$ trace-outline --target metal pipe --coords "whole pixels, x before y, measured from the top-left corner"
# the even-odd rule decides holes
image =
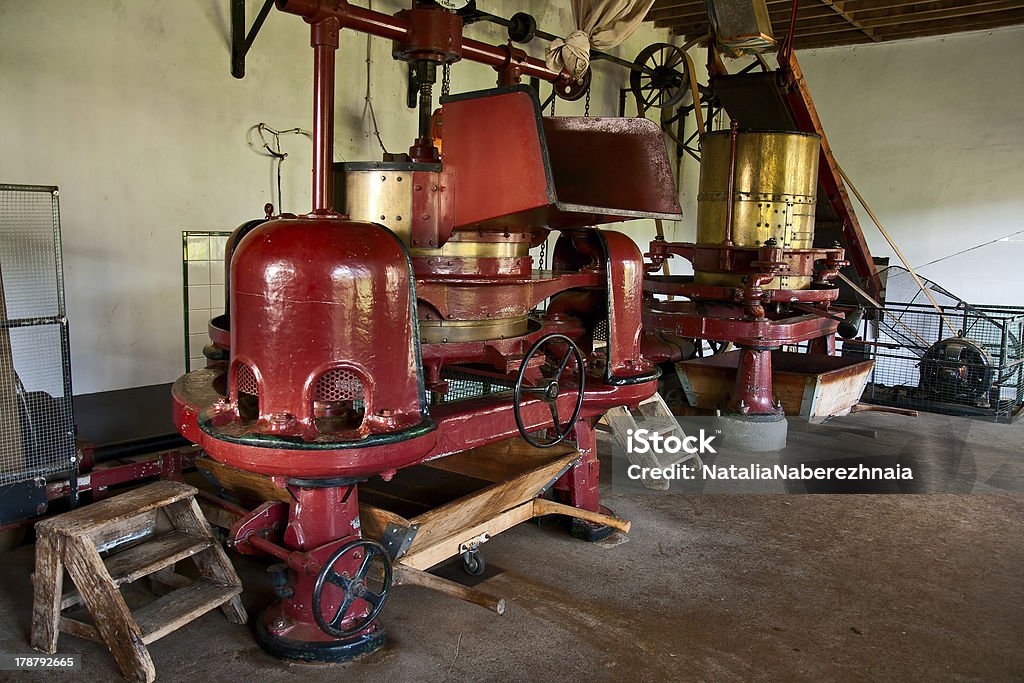
[[[133,440],[99,445],[94,448],[94,462],[100,463],[112,460],[132,457],[179,448],[189,447],[190,442],[176,432]]]
[[[400,42],[409,35],[409,25],[406,20],[352,5],[344,0],[275,0],[279,10],[304,17],[309,22],[320,22],[329,18],[337,19],[339,28],[345,28]],[[482,42],[463,38],[461,58],[499,68],[511,62],[512,52],[508,46],[495,46]],[[572,78],[565,72],[556,72],[548,69],[543,61],[531,57],[527,57],[517,64],[523,77],[535,77],[549,82],[568,81]]]
[[[314,49],[314,66],[313,137],[314,153],[313,176],[313,214],[333,213],[333,152],[335,73],[335,58],[338,45],[339,21],[332,16],[312,24],[311,43]]]
[[[732,119],[730,127],[730,147],[729,172],[727,191],[726,215],[725,238],[723,244],[726,246],[732,246],[734,214],[735,175],[738,129],[738,121]]]

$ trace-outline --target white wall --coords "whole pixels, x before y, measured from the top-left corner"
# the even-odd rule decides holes
[[[273,12],[248,58],[248,77],[240,82],[229,75],[228,1],[40,0],[0,5],[0,182],[59,184],[76,394],[171,381],[182,370],[181,230],[225,230],[261,213],[264,202],[274,200],[271,163],[247,146],[246,131],[260,120],[279,129],[310,126],[311,60],[307,26],[298,18]],[[1024,28],[1013,29],[888,44],[809,51],[799,55],[835,153],[914,265],[1024,228]],[[1008,242],[923,269],[922,273],[965,297],[986,303],[1024,303],[1024,242]],[[347,160],[378,158],[380,151],[363,116],[366,37],[346,32],[338,55],[337,154]],[[373,39],[374,99],[384,140],[391,151],[404,151],[415,132],[415,113],[405,108],[405,65],[391,60],[389,42]],[[310,143],[294,136],[284,140],[284,210],[303,211],[309,208]],[[531,11],[546,30],[566,32],[572,27],[568,3],[483,1],[482,8],[505,17],[518,10]],[[626,71],[598,62],[591,114],[614,115]],[[691,239],[694,235],[696,164],[683,166],[685,222],[668,226],[669,239]],[[453,92],[491,87],[495,74],[488,67],[465,63],[453,68]],[[667,35],[646,26],[617,51],[626,58]],[[466,35],[491,42],[504,42],[500,28],[474,24]],[[637,222],[624,227],[643,247],[653,235],[651,222]],[[863,213],[861,222],[876,255],[890,252]],[[582,114],[584,103],[557,102],[558,114]],[[390,13],[406,4],[400,0],[388,0],[375,6]]]
[[[270,160],[249,149],[245,134],[258,121],[280,129],[311,126],[311,51],[307,24],[295,17],[273,11],[249,56],[245,80],[235,80],[229,75],[228,0],[178,0],[169,3],[132,0],[36,0],[0,5],[0,182],[60,185],[68,313],[71,325],[75,393],[84,393],[171,381],[182,372],[181,230],[229,230],[248,218],[260,216],[265,202],[274,200]],[[349,160],[377,159],[381,153],[363,117],[366,37],[345,31],[338,57],[337,156]],[[415,113],[405,108],[405,65],[391,60],[390,42],[374,39],[373,43],[374,99],[384,141],[391,151],[406,151],[415,133]],[[300,212],[310,209],[310,142],[302,137],[284,139],[283,209]],[[568,3],[483,1],[482,8],[505,17],[518,10],[531,11],[545,30],[568,33],[572,25]],[[591,115],[614,115],[627,72],[607,64],[597,64]],[[465,62],[454,66],[452,92],[493,87],[495,75],[491,68]],[[619,52],[630,59],[644,46],[668,36],[645,25]],[[478,24],[466,29],[470,38],[504,43],[500,28]],[[583,114],[583,103],[557,102],[558,114]],[[406,5],[403,1],[376,2],[375,8],[391,13]],[[653,232],[648,223],[630,229],[645,244]],[[529,48],[536,56],[544,43]]]
[[[834,154],[913,267],[1024,229],[1024,26],[1005,29],[889,43],[804,51],[797,54]],[[1024,305],[1024,239],[1023,235],[920,269],[920,274],[973,303]],[[684,165],[686,224],[682,235],[692,240],[698,167],[693,161]],[[858,217],[873,254],[898,259],[858,204]],[[734,71],[746,63],[734,62],[729,66]]]

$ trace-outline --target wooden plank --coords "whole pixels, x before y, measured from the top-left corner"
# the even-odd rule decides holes
[[[915,37],[922,37],[1005,27],[1024,23],[1024,9],[1019,10],[1006,10],[974,17],[943,20],[913,25],[914,28],[894,27],[881,30],[879,35],[886,40],[892,40]]]
[[[115,525],[120,522],[194,495],[197,489],[179,482],[164,480],[131,490],[108,499],[85,506],[39,522],[36,528],[52,529],[71,536],[85,535]]]
[[[400,527],[409,528],[413,525],[411,521],[397,514],[381,508],[361,503],[359,508],[361,536],[380,542],[389,523]]]
[[[491,485],[475,493],[429,511],[412,519],[420,527],[409,553],[436,543],[453,535],[458,535],[465,541],[465,529],[481,524],[507,510],[533,498],[562,471],[581,456],[574,450],[542,466],[522,474],[513,479]]]
[[[400,563],[393,567],[394,576],[393,585],[419,586],[439,592],[464,601],[484,607],[500,615],[505,612],[505,600],[476,589],[461,585],[453,581],[412,568]]]
[[[139,628],[118,590],[114,585],[101,558],[87,537],[73,536],[65,539],[64,560],[71,578],[83,597],[103,641],[110,650],[122,673],[128,680],[151,682],[155,680],[156,672]]]
[[[34,592],[30,642],[33,648],[50,654],[55,653],[58,635],[58,624],[60,617],[64,567],[62,558],[63,548],[63,541],[61,537],[44,531],[37,536],[35,552],[35,568],[33,576]]]
[[[515,438],[466,451],[461,453],[425,462],[427,466],[491,482],[505,481],[574,451],[573,446],[561,444],[550,449],[540,449],[532,447],[520,438]]]
[[[895,414],[918,418],[919,414],[917,410],[870,404],[858,403],[851,408],[851,413],[868,412],[882,412]]]
[[[103,552],[124,544],[141,539],[156,532],[158,524],[159,510],[149,510],[136,516],[124,519],[108,527],[95,530],[88,535],[99,552]]]
[[[429,544],[420,543],[418,548],[414,541],[413,547],[417,549],[398,560],[400,564],[418,569],[425,570],[451,557],[460,554],[460,544],[469,539],[477,537],[485,532],[492,536],[496,535],[520,523],[533,518],[533,501],[529,500],[474,526],[463,528],[459,534],[435,541]]]
[[[540,516],[554,514],[559,514],[614,528],[626,533],[630,531],[631,525],[629,521],[607,515],[578,508],[537,497],[533,502],[533,516]]]
[[[1021,7],[1019,0],[986,0],[969,4],[965,4],[962,0],[938,0],[919,5],[915,4],[910,8],[901,8],[870,11],[865,11],[856,15],[859,21],[866,26],[877,27],[896,25],[904,25],[942,19],[970,16],[1008,9],[1017,9]]]
[[[800,416],[806,419],[818,419],[848,412],[859,400],[873,364],[869,361],[850,362],[850,358],[776,352],[773,356],[772,388],[774,396],[781,401],[784,412],[790,416]],[[688,400],[695,401],[693,407],[705,410],[721,407],[732,392],[735,379],[737,351],[705,358],[681,362],[677,366],[686,379],[684,386]]]
[[[819,0],[817,1],[826,6],[835,12],[840,16],[852,27],[860,31],[873,41],[877,42],[880,40],[872,29],[864,26],[847,11],[844,2],[831,0]],[[798,24],[797,30],[800,30]]]
[[[97,629],[92,625],[73,619],[66,617],[61,617],[60,622],[60,631],[76,637],[98,642],[102,644],[104,642]]]
[[[152,539],[106,558],[105,564],[116,585],[121,585],[132,582],[174,564],[210,547],[214,542],[213,538],[205,535],[201,536],[175,530]]]
[[[269,501],[279,501],[291,503],[292,499],[287,490],[278,486],[267,476],[238,469],[221,463],[208,457],[196,458],[195,466],[210,473],[222,487],[232,495],[243,507],[254,509],[263,503]]]
[[[232,623],[245,624],[248,618],[241,601],[237,596],[241,591],[241,580],[220,544],[214,542],[204,550],[194,554],[192,558],[202,576],[220,585],[232,586],[239,590],[221,605],[223,613]],[[165,511],[176,528],[196,536],[204,536],[213,539],[212,530],[193,497],[167,505]]]
[[[230,601],[241,593],[242,589],[240,585],[224,585],[204,576],[187,587],[170,592],[135,612],[135,621],[141,632],[143,642],[148,645],[208,612]]]

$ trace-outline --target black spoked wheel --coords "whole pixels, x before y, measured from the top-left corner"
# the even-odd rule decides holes
[[[392,581],[392,566],[386,550],[381,544],[366,538],[348,543],[336,550],[324,564],[314,584],[312,599],[313,614],[318,625],[325,633],[337,637],[346,637],[366,628],[381,611],[389,594]],[[341,590],[342,596],[337,608],[331,616],[324,615],[322,594],[326,584],[332,584]],[[383,569],[379,576],[371,573],[375,564],[380,564]],[[344,623],[350,615],[356,614],[358,610],[369,610],[360,615]]]
[[[585,364],[581,351],[568,336],[556,333],[544,336],[531,347],[522,361],[514,389],[514,415],[519,432],[526,442],[537,448],[548,448],[564,441],[571,432],[579,416],[583,404],[585,383]],[[535,438],[525,426],[521,412],[523,395],[540,399],[547,404],[551,414],[554,437],[546,440]],[[564,387],[570,361],[572,359],[577,380],[575,390],[577,394],[572,415],[566,423],[562,423],[557,408],[557,400]],[[567,347],[565,353],[551,354],[544,352],[546,360],[542,370],[542,378],[534,384],[526,384],[526,373],[532,358],[544,349],[561,351],[559,347]]]
[[[643,68],[632,70],[630,74],[630,88],[637,100],[639,109],[660,108],[668,108],[681,103],[689,92],[687,88],[688,78],[685,54],[681,48],[667,43],[655,43],[643,49],[633,62]]]

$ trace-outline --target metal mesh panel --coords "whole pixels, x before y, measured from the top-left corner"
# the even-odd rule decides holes
[[[53,187],[0,185],[0,426],[3,436],[0,446],[0,483],[9,483],[72,470],[75,466],[69,345],[63,295],[63,280],[60,245],[58,191]]]
[[[863,346],[867,356],[876,360],[865,397],[869,402],[950,414],[978,416],[1006,422],[1019,413],[1024,401],[1024,308],[977,305],[971,305],[931,282],[924,281],[940,310],[935,309],[915,284],[909,285],[907,270],[890,267],[889,286],[890,300],[876,322],[867,324],[869,344]],[[843,354],[858,353],[862,345],[846,341]],[[908,295],[908,302],[892,301],[892,292]]]
[[[343,369],[338,368],[327,371],[318,378],[314,390],[314,400],[318,402],[359,401],[364,400],[364,387],[358,376],[351,372]]]
[[[467,372],[461,372],[447,368],[441,373],[448,385],[447,393],[428,391],[430,405],[437,405],[449,404],[498,393],[511,391],[514,386],[514,379],[504,380],[496,378],[484,377]]]
[[[254,373],[251,368],[243,363],[238,363],[235,367],[235,380],[236,390],[238,394],[246,394],[254,396],[259,396],[258,384]]]

